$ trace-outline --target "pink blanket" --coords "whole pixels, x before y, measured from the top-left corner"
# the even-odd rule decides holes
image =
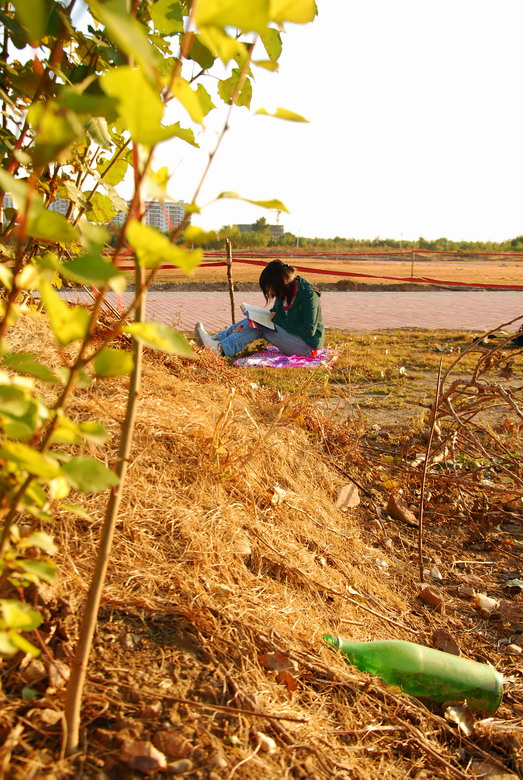
[[[277,368],[313,368],[322,365],[330,365],[337,359],[337,355],[334,351],[326,348],[317,350],[314,357],[303,357],[295,355],[287,356],[281,353],[276,347],[271,346],[260,352],[238,359],[232,363],[236,366],[249,367],[259,367],[263,366]]]

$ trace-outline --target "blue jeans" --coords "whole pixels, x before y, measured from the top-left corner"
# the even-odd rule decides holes
[[[275,330],[259,325],[251,327],[247,318],[245,318],[213,336],[214,340],[218,341],[221,345],[224,355],[233,356],[244,350],[249,344],[257,339],[262,338],[278,348],[284,355],[296,355],[308,357],[312,354],[313,348],[300,338],[277,326]],[[237,327],[242,325],[242,331],[234,332]]]

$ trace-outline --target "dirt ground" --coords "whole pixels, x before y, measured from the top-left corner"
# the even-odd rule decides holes
[[[478,261],[468,260],[456,261],[452,260],[442,261],[423,259],[421,255],[413,261],[400,261],[331,259],[297,256],[285,256],[285,261],[294,265],[326,271],[314,275],[315,283],[339,283],[343,280],[328,274],[330,270],[369,275],[377,277],[396,277],[400,278],[427,277],[445,281],[458,281],[468,283],[483,283],[509,285],[514,284],[519,285],[523,284],[523,262],[519,260],[493,260]],[[226,267],[207,267],[204,262],[195,272],[190,283],[227,282]],[[261,267],[241,263],[241,258],[235,263],[233,257],[233,280],[237,282],[257,282]],[[187,278],[181,271],[174,269],[159,271],[158,281],[188,283]],[[363,277],[347,277],[344,281],[349,284],[384,285],[395,284],[391,279],[370,279]],[[268,261],[277,256],[268,254],[263,259]],[[405,289],[415,289],[416,287],[407,282]],[[212,262],[212,258],[208,256],[207,261]]]

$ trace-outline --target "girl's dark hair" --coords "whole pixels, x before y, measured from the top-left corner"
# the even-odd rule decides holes
[[[259,284],[267,303],[274,297],[286,298],[288,303],[290,301],[292,290],[289,284],[296,277],[296,268],[283,262],[279,258],[268,263],[262,272],[259,278]]]

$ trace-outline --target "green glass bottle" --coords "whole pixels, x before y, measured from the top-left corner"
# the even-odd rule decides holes
[[[340,651],[346,661],[363,671],[378,675],[387,684],[397,686],[411,695],[440,703],[466,700],[471,709],[494,712],[500,704],[502,693],[502,676],[491,666],[410,642],[389,640],[365,642],[347,641],[334,636],[324,635],[323,639],[327,644]]]

